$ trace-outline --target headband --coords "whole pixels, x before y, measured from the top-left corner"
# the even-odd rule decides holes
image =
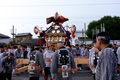
[[[35,50],[37,48],[40,48],[40,46],[34,46]]]
[[[104,40],[110,40],[110,37],[108,36],[97,36],[97,39]]]

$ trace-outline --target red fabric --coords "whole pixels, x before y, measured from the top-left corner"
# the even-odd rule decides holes
[[[51,65],[52,63],[52,58],[51,56],[50,63]]]
[[[48,44],[47,42],[47,46],[48,48]]]
[[[66,71],[68,72],[68,67]]]
[[[39,30],[36,26],[34,29],[35,34],[38,34]]]
[[[75,34],[72,34],[73,39],[75,36]]]
[[[42,39],[39,39],[39,44],[42,45]]]
[[[35,67],[36,63],[35,65],[35,62],[33,66]]]
[[[63,73],[63,68],[62,71]]]
[[[74,24],[72,27],[72,31],[70,32],[75,33],[76,32],[76,28]]]

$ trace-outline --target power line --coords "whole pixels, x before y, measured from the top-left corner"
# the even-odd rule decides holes
[[[10,18],[0,17],[0,19],[31,19],[29,20],[34,19],[46,19],[46,17],[44,18],[38,18],[40,17],[36,18],[18,18],[20,17],[16,18],[11,18],[13,17]],[[69,17],[69,18],[73,19],[77,19],[84,18],[86,19],[91,18],[89,19],[94,18],[100,18],[102,17],[98,17],[88,16],[90,17],[84,16],[86,17]]]
[[[0,18],[1,19],[47,19],[45,18]]]
[[[63,7],[61,6],[88,6],[101,5],[119,5],[120,3],[96,3],[94,4],[70,4],[58,5],[60,4],[56,5],[15,5],[3,6],[5,5],[1,6],[0,7],[39,7],[44,6],[42,7],[53,6],[57,6],[55,7],[59,6]]]

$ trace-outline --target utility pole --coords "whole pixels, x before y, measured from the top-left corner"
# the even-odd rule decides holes
[[[96,29],[96,37],[97,39],[97,34],[98,34],[97,30],[97,26]]]
[[[105,32],[105,27],[103,22],[103,32]]]
[[[82,28],[82,41],[84,42],[83,30]]]
[[[94,29],[92,29],[92,40],[93,42],[94,34]]]
[[[15,43],[14,38],[14,24],[13,27],[13,43]]]
[[[103,32],[102,23],[101,25],[101,32]]]
[[[103,22],[101,25],[101,32],[105,32],[105,27]]]
[[[13,24],[13,29],[11,30],[11,34],[13,37],[13,43],[15,43],[14,36],[16,35],[15,32],[14,26]]]
[[[85,33],[85,46],[86,44],[86,23],[84,23]]]

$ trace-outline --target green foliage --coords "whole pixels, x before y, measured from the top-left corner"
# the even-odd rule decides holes
[[[112,40],[120,40],[120,17],[114,16],[115,17],[108,16],[104,16],[104,17],[97,21],[92,21],[88,26],[87,32],[86,33],[88,37],[92,39],[92,29],[94,29],[95,30],[97,26],[97,29],[101,30],[101,23],[104,23],[105,28],[106,32],[108,32]]]
[[[19,43],[15,43],[12,41],[10,41],[7,45],[8,48],[10,48],[10,44],[14,44],[17,45]]]

